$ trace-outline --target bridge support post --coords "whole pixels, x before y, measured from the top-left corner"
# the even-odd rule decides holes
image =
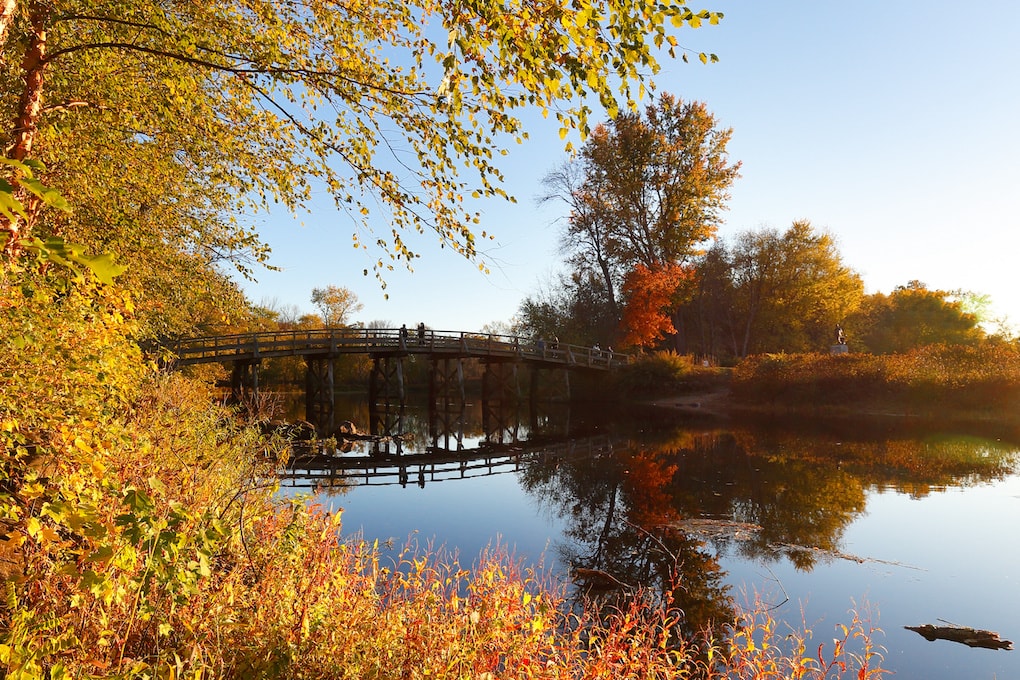
[[[314,424],[320,433],[327,436],[333,434],[335,427],[334,360],[332,356],[324,357],[306,356],[306,385],[305,402],[306,420]]]
[[[456,441],[455,447],[458,451],[463,449],[464,425],[464,413],[466,405],[466,396],[463,365],[462,358],[433,359],[430,363],[429,380],[429,435],[433,446],[450,449],[451,437]]]
[[[403,376],[403,356],[378,356],[373,358],[373,364],[370,377],[369,394],[371,417],[370,431],[373,435],[388,436],[403,434],[403,420],[406,404]]]
[[[539,400],[548,401],[569,401],[571,392],[570,385],[570,369],[546,368],[538,366],[533,366],[531,372],[530,400],[533,407]],[[562,372],[562,383],[550,382],[547,387],[541,377],[546,370],[553,375],[557,372]]]
[[[486,361],[483,375],[482,386],[482,411],[483,429],[486,435],[486,440],[492,443],[508,443],[517,441],[518,437],[519,419],[517,415],[517,407],[520,401],[520,387],[518,377],[518,362],[502,361]]]
[[[233,362],[231,377],[231,403],[237,404],[242,403],[248,398],[258,395],[259,387],[259,375],[258,368],[261,360],[257,358],[248,360],[238,360]]]

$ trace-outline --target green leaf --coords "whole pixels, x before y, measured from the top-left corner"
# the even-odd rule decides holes
[[[17,181],[33,194],[42,200],[45,205],[70,213],[70,206],[61,194],[54,189],[47,187],[38,180],[33,178],[26,177]]]
[[[32,167],[33,165],[37,167],[42,165],[41,163],[28,161],[24,162],[21,162],[14,159],[4,157],[0,157],[0,164],[10,166],[22,171],[26,176],[31,177],[33,176]]]
[[[14,198],[13,193],[5,190],[0,186],[0,213],[2,213],[9,219],[14,220],[16,215],[20,216],[24,219],[28,219],[27,215],[20,201]]]

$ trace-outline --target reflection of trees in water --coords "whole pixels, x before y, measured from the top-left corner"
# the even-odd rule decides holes
[[[677,468],[673,486],[675,506],[683,516],[718,518],[759,525],[762,529],[740,541],[723,538],[712,539],[720,549],[730,546],[746,558],[777,559],[784,555],[800,569],[811,569],[819,554],[838,552],[846,527],[865,510],[867,490],[874,488],[890,488],[917,496],[934,489],[1002,478],[1014,468],[1017,458],[1014,447],[990,440],[971,437],[918,437],[913,434],[850,432],[842,430],[824,432],[774,428],[764,429],[735,428],[731,431],[705,431],[679,446],[666,444]]]
[[[654,454],[632,449],[610,456],[561,461],[555,464],[528,463],[522,476],[522,484],[552,512],[565,520],[567,541],[556,547],[561,559],[572,568],[604,573],[629,586],[646,588],[656,598],[670,597],[687,615],[680,627],[687,633],[693,633],[713,623],[720,625],[732,618],[733,612],[718,563],[698,542],[667,525],[676,516],[663,490],[670,481],[672,472],[668,463]]]
[[[811,569],[820,555],[839,555],[845,530],[865,509],[868,489],[891,488],[917,496],[937,489],[1000,479],[1014,470],[1019,457],[1015,446],[981,438],[919,436],[915,433],[881,433],[877,436],[850,424],[846,429],[807,432],[788,428],[712,430],[647,429],[611,456],[546,464],[536,460],[526,466],[522,483],[552,513],[565,521],[565,542],[556,548],[565,562],[575,569],[601,571],[626,584],[643,586],[662,595],[671,592],[688,616],[685,625],[692,628],[727,619],[732,608],[715,551],[706,550],[707,544],[681,530],[685,519],[708,518],[762,527],[757,531],[708,539],[717,551],[732,550],[748,559],[788,559],[800,569]],[[672,589],[674,571],[679,571],[680,588]]]
[[[690,447],[671,450],[678,469],[673,481],[674,502],[679,512],[688,517],[707,517],[757,525],[762,528],[738,541],[726,538],[712,539],[719,549],[730,547],[745,557],[775,559],[784,554],[799,568],[811,568],[815,555],[784,546],[808,546],[827,551],[836,551],[845,528],[865,507],[865,492],[860,480],[835,466],[821,465],[792,456],[770,456],[767,449],[756,449],[757,441],[748,433],[706,432],[696,438]]]

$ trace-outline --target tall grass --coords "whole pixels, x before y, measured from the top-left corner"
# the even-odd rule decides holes
[[[845,355],[802,354],[759,355],[745,359],[734,369],[732,387],[733,398],[747,405],[891,410],[934,415],[952,412],[968,415],[1010,415],[1020,403],[1020,353],[1014,346],[992,343],[976,346],[931,345],[898,355],[849,354]]]

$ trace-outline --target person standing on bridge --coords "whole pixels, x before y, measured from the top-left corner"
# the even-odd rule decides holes
[[[425,345],[426,329],[424,322],[420,322],[417,328],[418,342],[419,345]]]

